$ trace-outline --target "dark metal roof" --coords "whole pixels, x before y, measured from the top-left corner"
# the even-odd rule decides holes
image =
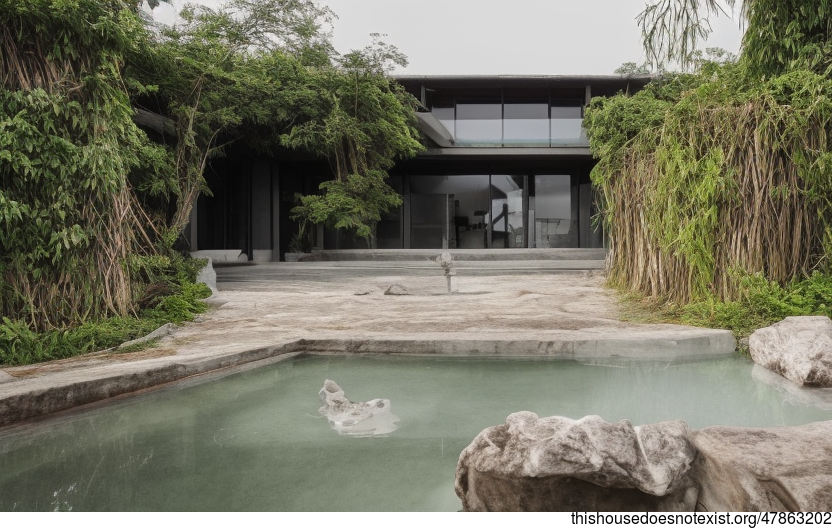
[[[423,85],[431,87],[444,88],[487,87],[505,86],[528,87],[538,86],[572,88],[582,87],[588,85],[602,89],[624,89],[629,85],[630,89],[641,89],[655,77],[648,75],[400,75],[394,77],[399,83],[406,86]]]

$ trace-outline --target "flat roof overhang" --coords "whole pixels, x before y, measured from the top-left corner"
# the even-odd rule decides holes
[[[634,92],[639,90],[656,78],[651,75],[400,75],[393,78],[406,88],[415,89],[420,86],[431,89],[458,89],[492,87],[536,88],[581,89],[591,85],[593,95],[612,95],[620,91]]]
[[[592,159],[589,146],[568,146],[566,147],[443,147],[429,148],[416,156],[416,159],[481,158],[496,158],[505,159],[528,158],[583,158]]]

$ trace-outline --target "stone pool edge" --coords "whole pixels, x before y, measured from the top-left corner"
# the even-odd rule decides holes
[[[735,341],[730,331],[703,329],[636,332],[620,337],[601,335],[578,339],[421,339],[414,337],[383,339],[301,339],[274,345],[209,355],[174,355],[131,361],[102,361],[89,365],[71,365],[64,369],[38,375],[15,377],[13,372],[22,372],[22,368],[8,368],[0,384],[0,428],[120,396],[127,395],[171,383],[268,359],[313,354],[439,355],[460,357],[555,358],[586,360],[612,358],[639,360],[680,359],[726,356],[735,353]]]

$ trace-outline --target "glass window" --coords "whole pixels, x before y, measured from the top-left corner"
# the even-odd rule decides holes
[[[535,247],[540,248],[563,247],[578,247],[577,209],[573,205],[575,191],[573,187],[571,175],[539,175],[534,177],[534,188],[533,195],[530,199],[529,216],[534,219],[534,224],[529,228],[534,230],[529,237],[535,241]]]
[[[581,144],[582,145],[588,145],[588,143],[585,132],[582,127],[582,109],[580,105],[553,105],[551,108],[551,117],[550,121],[551,131],[551,146]]]
[[[416,249],[440,249],[457,248],[480,249],[486,247],[487,239],[485,222],[488,217],[489,187],[489,175],[455,175],[451,176],[410,176],[411,205],[410,224],[411,243],[409,247]]]
[[[526,146],[549,145],[548,103],[505,103],[504,108],[504,146]]]
[[[523,224],[523,189],[524,177],[520,175],[491,175],[491,213],[488,219],[492,248],[513,248],[524,247]]]
[[[502,105],[498,103],[458,103],[456,107],[456,139],[458,144],[469,145],[502,145]]]
[[[454,115],[455,111],[453,107],[433,107],[431,111],[432,115],[444,126],[451,135],[451,136],[455,138],[455,117]]]

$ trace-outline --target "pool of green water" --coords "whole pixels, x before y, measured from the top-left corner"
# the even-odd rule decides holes
[[[787,402],[779,390],[751,378],[752,363],[739,357],[680,362],[609,362],[603,365],[561,360],[510,360],[439,358],[314,356],[297,358],[201,383],[157,391],[34,424],[0,430],[0,510],[42,510],[403,511],[456,511],[461,506],[452,488],[459,453],[486,427],[503,423],[507,415],[520,410],[576,418],[595,413],[610,421],[629,419],[634,425],[682,418],[694,429],[714,425],[766,427],[832,419],[832,412]],[[340,436],[319,413],[318,392],[326,378],[336,381],[352,401],[388,398],[399,421],[397,430],[384,437]]]

